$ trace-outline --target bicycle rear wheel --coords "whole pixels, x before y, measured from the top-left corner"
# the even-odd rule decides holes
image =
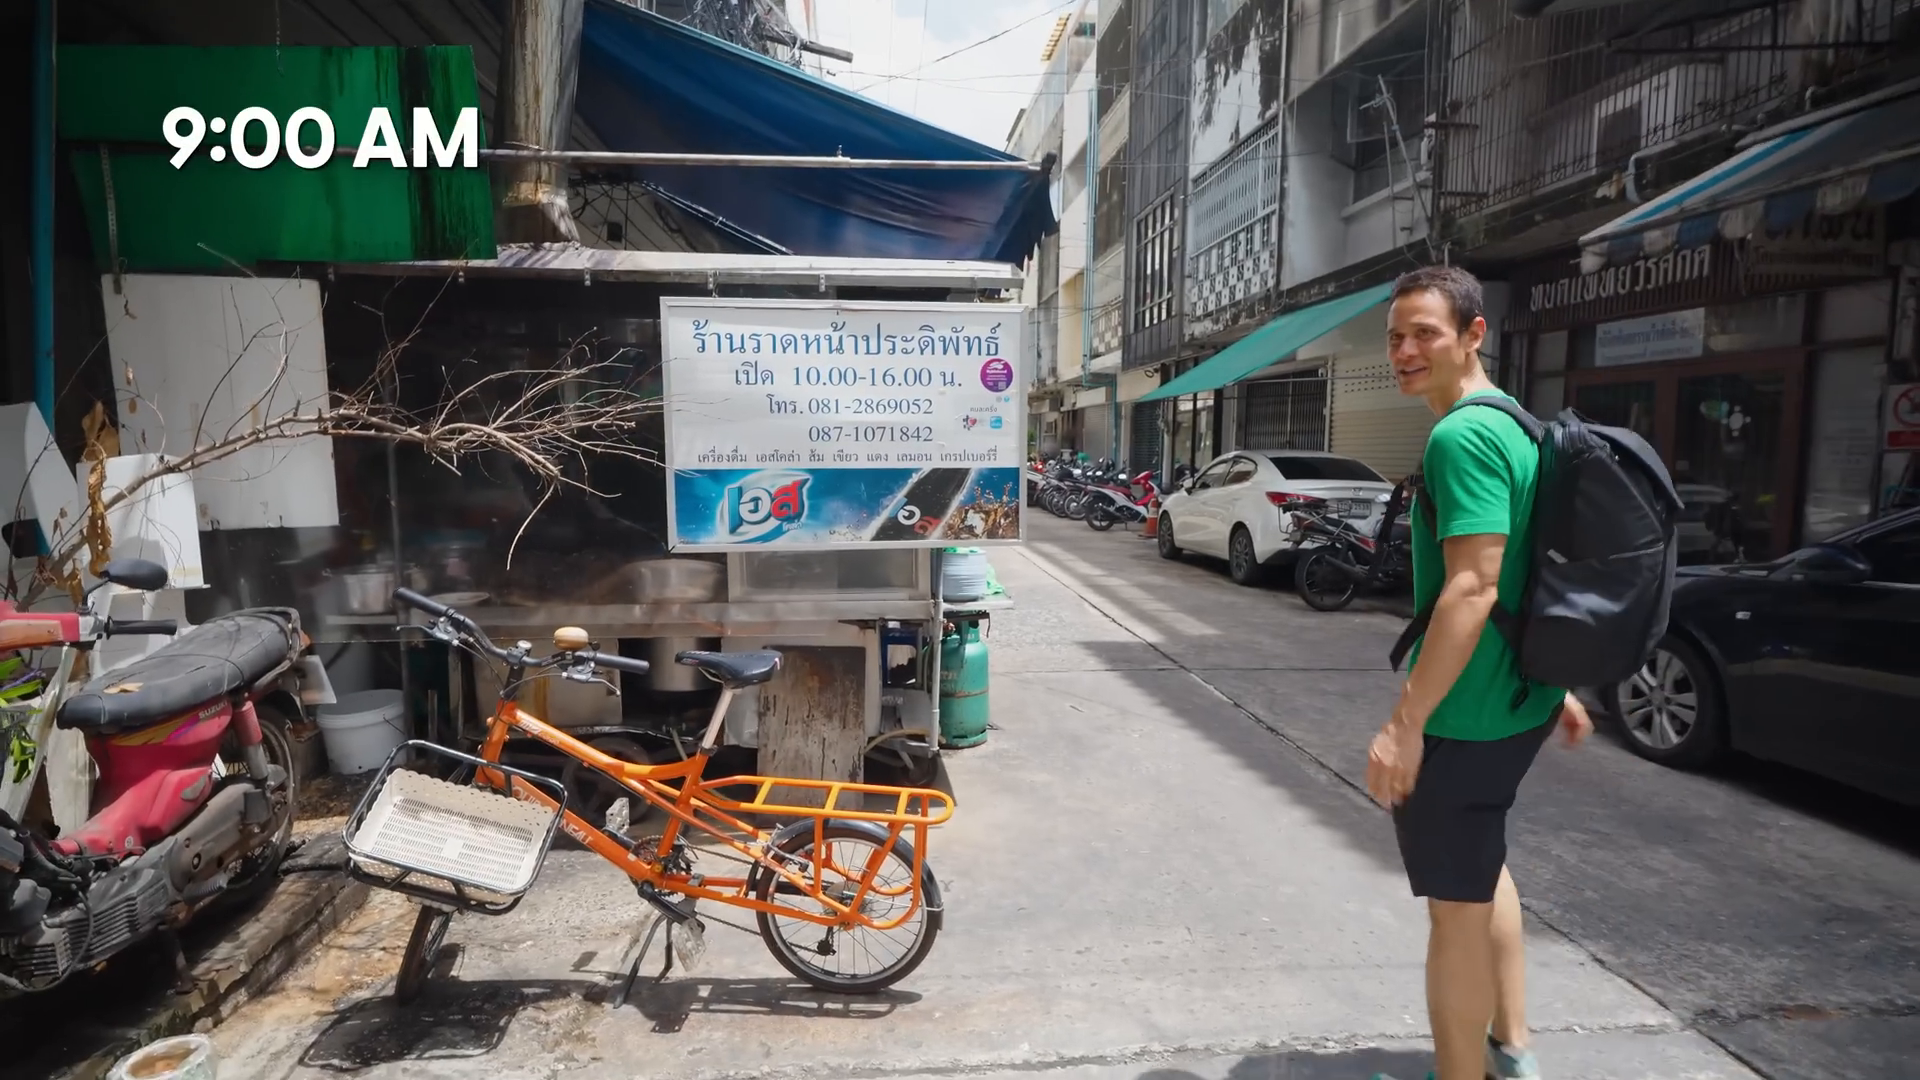
[[[843,993],[864,993],[885,989],[914,972],[932,948],[943,919],[939,888],[929,865],[922,863],[918,891],[919,906],[897,926],[886,930],[863,926],[837,928],[762,911],[757,916],[759,930],[773,957],[792,974],[819,989]],[[821,890],[844,905],[851,902],[860,885],[860,879],[875,852],[886,849],[860,910],[869,919],[884,924],[900,918],[913,902],[913,848],[903,837],[887,847],[887,830],[861,823],[829,822],[821,832],[824,850],[818,858]],[[774,841],[776,849],[791,859],[790,868],[802,878],[813,878],[816,849],[814,825],[809,820]],[[758,868],[754,893],[759,900],[801,907],[813,903],[806,894],[770,870]]]

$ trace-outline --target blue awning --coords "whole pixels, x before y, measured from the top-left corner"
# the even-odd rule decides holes
[[[1013,161],[1017,159],[748,50],[614,0],[588,0],[584,22],[575,111],[611,150],[932,160]],[[798,255],[1021,262],[1054,224],[1046,173],[1028,170],[869,170],[673,166],[626,170]]]
[[[1605,266],[1677,249],[1686,250],[1710,242],[1716,235],[1729,240],[1745,239],[1764,222],[1770,230],[1783,231],[1801,222],[1811,211],[1839,215],[1861,207],[1894,202],[1920,189],[1920,86],[1911,86],[1900,95],[1823,122],[1798,124],[1770,138],[1763,131],[1734,157],[1581,238],[1584,271],[1591,273]]]
[[[1386,283],[1283,314],[1188,371],[1139,399],[1145,402],[1213,390],[1231,384],[1280,361],[1298,350],[1389,299],[1393,285]]]

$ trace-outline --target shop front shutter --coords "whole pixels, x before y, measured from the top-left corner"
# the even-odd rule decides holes
[[[1114,450],[1112,438],[1111,404],[1104,404],[1079,410],[1081,435],[1079,448],[1088,454],[1090,458],[1096,460],[1113,456]]]
[[[1435,419],[1423,399],[1402,396],[1387,360],[1343,356],[1334,362],[1331,398],[1331,451],[1363,461],[1391,482],[1416,472]]]
[[[1129,422],[1128,460],[1131,470],[1136,472],[1145,470],[1160,471],[1163,467],[1164,434],[1161,426],[1162,402],[1135,402],[1131,407]]]
[[[1256,450],[1287,449],[1316,451],[1325,449],[1328,382],[1323,372],[1316,371],[1245,384],[1243,395],[1245,409],[1239,444],[1241,448]]]

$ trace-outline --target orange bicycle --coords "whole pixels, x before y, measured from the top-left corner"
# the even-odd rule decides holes
[[[694,908],[703,900],[756,913],[758,931],[776,960],[792,974],[820,989],[857,994],[886,988],[910,974],[928,955],[943,921],[939,887],[926,859],[926,830],[951,818],[952,798],[937,790],[789,778],[738,776],[709,781],[702,776],[736,692],[770,681],[782,663],[779,652],[682,652],[675,657],[720,684],[720,695],[696,753],[680,763],[634,764],[609,756],[518,708],[515,698],[524,684],[547,675],[614,686],[600,670],[646,674],[648,662],[597,651],[584,630],[568,627],[555,632],[553,654],[535,659],[527,642],[500,649],[469,617],[405,588],[394,599],[429,616],[429,635],[503,664],[507,674],[478,756],[416,739],[395,750],[343,829],[353,877],[422,902],[396,981],[395,996],[405,1003],[418,995],[430,974],[453,913],[506,914],[530,890],[559,829],[628,874],[656,916],[615,1003],[623,1002],[658,929],[666,927],[664,979],[678,954],[689,967],[703,954],[705,924]],[[668,816],[661,835],[637,841],[568,811],[566,786],[499,761],[511,734],[535,739],[595,770]],[[400,766],[410,752],[458,762],[453,780]],[[695,859],[709,856],[745,867],[735,877],[697,873]],[[800,789],[824,796],[820,808],[773,801],[778,789]],[[748,823],[742,815],[795,819],[769,832]],[[746,802],[722,794],[722,788],[751,788],[756,794]],[[697,851],[687,840],[690,832],[710,841]]]

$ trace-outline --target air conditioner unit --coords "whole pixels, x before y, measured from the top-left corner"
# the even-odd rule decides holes
[[[1638,151],[1661,144],[1702,125],[1709,114],[1718,110],[1722,102],[1723,68],[1717,64],[1693,63],[1673,66],[1601,99],[1594,107],[1590,149],[1592,164],[1596,167],[1613,164]]]

